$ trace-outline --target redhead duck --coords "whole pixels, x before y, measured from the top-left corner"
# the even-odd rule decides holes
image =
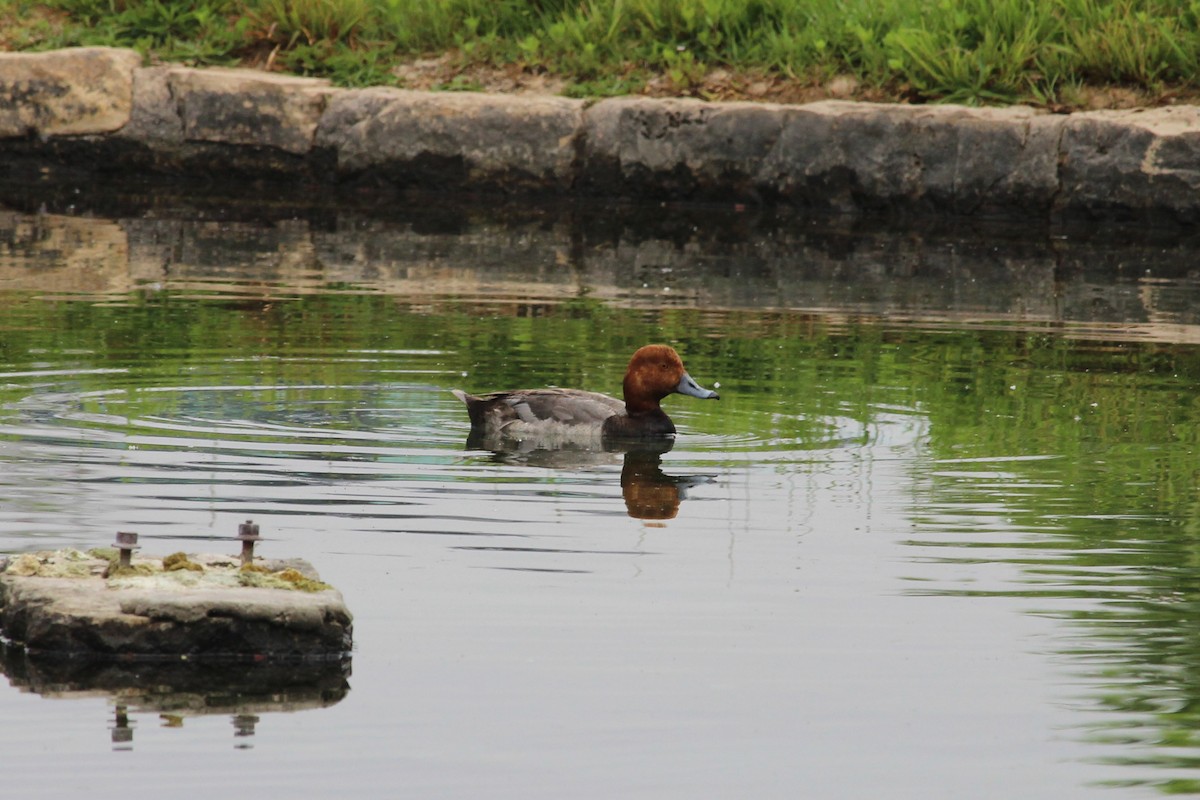
[[[451,392],[466,404],[473,432],[500,434],[513,439],[533,438],[575,440],[599,436],[604,439],[644,438],[670,436],[676,432],[675,426],[659,404],[662,399],[675,392],[703,399],[720,399],[717,393],[699,386],[689,375],[675,349],[665,345],[647,345],[636,351],[630,360],[623,382],[624,402],[603,394],[575,389],[540,389],[503,391],[474,396],[457,389]]]

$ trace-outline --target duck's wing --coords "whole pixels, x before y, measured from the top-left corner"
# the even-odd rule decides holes
[[[598,425],[611,416],[624,411],[624,402],[599,393],[568,389],[536,389],[495,392],[478,396],[469,395],[459,390],[453,390],[455,395],[466,404],[473,426],[498,430],[517,422],[532,424],[555,423],[562,425]]]
[[[609,396],[598,393],[567,389],[543,389],[539,390],[527,390],[504,393],[504,402],[513,409],[521,421],[533,424],[540,422],[555,422],[565,425],[599,425],[610,416],[624,411],[624,403]]]

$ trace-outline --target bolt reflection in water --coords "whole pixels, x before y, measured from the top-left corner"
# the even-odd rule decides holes
[[[109,728],[113,751],[133,751],[134,723],[129,714],[127,706],[119,705],[115,707],[113,725]],[[247,740],[254,736],[256,727],[261,718],[254,714],[233,714],[231,719],[234,730],[235,749],[253,749],[253,743]],[[160,714],[163,728],[184,728],[184,717],[173,714]]]
[[[259,716],[251,714],[237,714],[232,717],[236,740],[247,739],[254,736],[255,732],[255,725],[261,720]],[[235,749],[251,749],[253,746],[253,742],[243,741],[235,741]]]
[[[118,705],[115,710],[114,725],[110,728],[113,751],[133,750],[133,729],[125,706]]]

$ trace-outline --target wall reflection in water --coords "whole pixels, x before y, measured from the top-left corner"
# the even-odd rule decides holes
[[[379,209],[266,208],[222,207],[219,218],[183,198],[130,198],[100,206],[97,214],[80,216],[87,209],[44,202],[8,200],[9,211],[0,190],[0,265],[7,290],[110,296],[169,289],[269,299],[335,290],[370,292],[434,303],[446,298],[509,298],[515,314],[537,304],[570,302],[581,297],[632,307],[695,307],[716,311],[781,309],[913,319],[1133,325],[1141,336],[1180,342],[1200,319],[1200,285],[1194,272],[1195,237],[1186,232],[1126,231],[1114,236],[976,222],[896,229],[868,220],[798,218],[765,212],[688,208],[653,214],[625,206],[485,207],[411,201]]]

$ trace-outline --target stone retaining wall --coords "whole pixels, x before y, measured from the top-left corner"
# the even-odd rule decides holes
[[[564,98],[333,88],[325,81],[251,71],[142,65],[136,52],[106,48],[85,48],[38,54],[0,53],[0,178],[16,178],[31,167],[64,166],[98,175],[151,173],[217,179],[273,179],[329,186],[368,185],[390,190],[436,189],[663,200],[778,204],[836,212],[888,211],[965,215],[997,215],[1049,221],[1083,217],[1185,223],[1200,221],[1200,108],[1190,106],[1055,115],[1023,107],[1001,109],[824,102],[795,106],[621,97],[592,103]]]

